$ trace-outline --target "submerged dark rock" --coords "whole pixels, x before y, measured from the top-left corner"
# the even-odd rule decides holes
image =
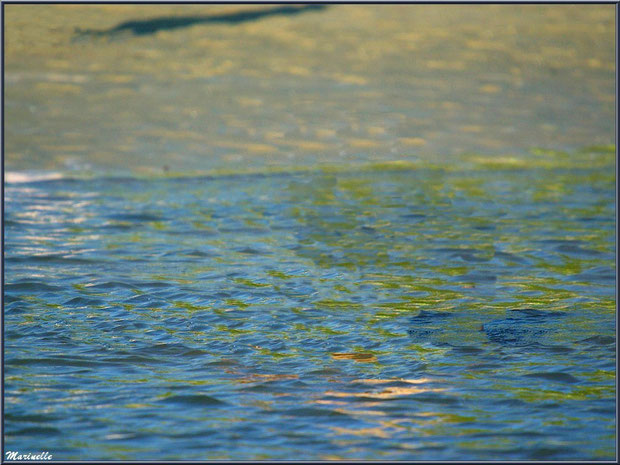
[[[446,322],[453,317],[453,314],[449,312],[443,312],[422,310],[419,314],[411,319],[412,326],[407,331],[410,336],[417,342],[427,341],[441,334],[445,331]]]
[[[528,308],[508,310],[507,318],[498,319],[485,323],[478,327],[486,336],[489,341],[506,346],[546,345],[550,336],[557,331],[557,319],[565,316],[565,312],[540,310]],[[473,353],[478,349],[473,346],[462,346],[463,341],[470,341],[480,339],[467,328],[454,323],[453,318],[459,314],[453,312],[431,311],[424,310],[410,320],[411,325],[406,332],[417,342],[431,342],[454,346],[456,351]],[[556,347],[552,343],[550,347]]]
[[[550,323],[557,318],[566,315],[562,312],[546,311],[529,309],[517,309],[509,310],[510,314],[509,318],[494,320],[481,326],[483,330],[490,341],[506,345],[514,345],[519,346],[524,345],[537,344],[542,342],[547,334],[555,330]]]

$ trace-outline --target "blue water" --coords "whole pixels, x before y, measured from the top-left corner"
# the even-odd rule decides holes
[[[119,177],[16,179],[5,186],[5,450],[48,451],[58,460],[353,459],[415,460],[609,460],[615,458],[615,178],[612,161],[605,164],[530,166],[424,167],[402,164],[383,164],[205,176]]]

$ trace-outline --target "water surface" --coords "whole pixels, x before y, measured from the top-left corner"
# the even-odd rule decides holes
[[[7,444],[10,449],[33,450],[44,446],[65,459],[284,459],[294,457],[312,459],[609,459],[615,454],[615,310],[614,176],[608,168],[529,168],[449,170],[388,164],[349,169],[182,178],[62,180],[9,184],[6,191],[6,367]]]
[[[331,5],[321,8],[256,5],[111,5],[90,5],[5,6],[5,212],[4,348],[6,449],[31,454],[46,450],[57,460],[362,460],[614,460],[616,431],[614,49],[614,6],[574,5]]]

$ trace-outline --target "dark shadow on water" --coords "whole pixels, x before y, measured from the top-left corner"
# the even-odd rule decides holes
[[[141,20],[133,20],[124,22],[112,28],[104,30],[86,30],[76,29],[76,36],[91,36],[96,37],[111,36],[125,32],[131,33],[135,35],[146,35],[153,34],[161,30],[172,30],[200,24],[220,23],[232,25],[257,20],[266,17],[283,15],[287,16],[296,15],[304,12],[321,10],[327,8],[327,5],[319,4],[310,4],[306,5],[283,5],[268,9],[239,11],[234,13],[198,16],[167,16]]]

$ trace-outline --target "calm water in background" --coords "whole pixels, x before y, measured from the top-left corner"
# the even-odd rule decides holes
[[[7,7],[5,243],[5,449],[25,453],[47,450],[57,459],[173,459],[612,460],[615,452],[615,159],[613,143],[613,42],[613,9],[556,7],[500,16],[497,9],[339,6],[229,25],[215,23],[146,35],[75,35],[72,27],[97,28],[95,7],[47,7],[37,20],[16,5]],[[110,29],[123,20],[180,13],[169,6],[140,12],[136,6],[103,6]],[[181,13],[220,15],[222,7],[190,6]],[[55,49],[37,50],[38,38],[49,38]],[[465,51],[445,46],[460,33]],[[40,28],[30,34],[9,27],[27,24]]]

